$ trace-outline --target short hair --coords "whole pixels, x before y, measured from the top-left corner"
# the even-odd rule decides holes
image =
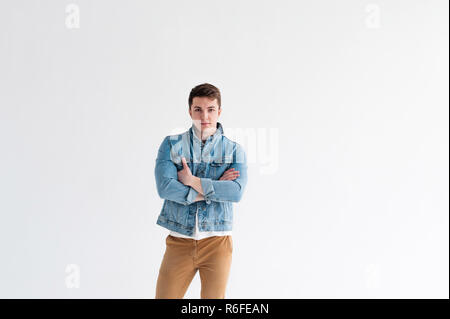
[[[193,88],[190,93],[188,101],[189,105],[189,109],[191,108],[193,101],[194,97],[207,97],[212,100],[217,99],[217,103],[220,109],[221,107],[221,96],[220,91],[218,88],[211,84],[207,83],[203,83],[203,84],[198,85]]]

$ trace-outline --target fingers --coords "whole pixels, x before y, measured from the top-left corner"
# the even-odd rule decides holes
[[[239,176],[239,171],[238,171],[233,168],[230,169],[226,171],[225,172],[223,175],[235,176]]]
[[[186,161],[185,157],[183,157],[181,158],[182,164],[184,169],[188,168],[189,170],[189,168]]]
[[[222,176],[220,179],[221,180],[231,180],[235,179],[240,176],[239,171],[234,170],[234,168],[227,170]]]
[[[224,174],[225,176],[232,177],[238,177],[240,175],[239,172],[232,172]]]

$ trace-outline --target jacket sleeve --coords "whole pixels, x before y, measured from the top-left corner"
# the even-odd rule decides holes
[[[235,170],[239,171],[239,177],[231,181],[212,180],[211,178],[200,178],[205,200],[208,205],[211,201],[226,202],[239,202],[243,195],[247,182],[247,158],[244,149],[236,142],[236,148],[233,157],[233,162],[229,168],[235,168]]]
[[[187,205],[192,204],[199,193],[194,188],[185,185],[178,181],[177,169],[170,156],[170,152],[171,148],[169,140],[170,136],[167,136],[159,147],[155,168],[155,177],[158,194],[161,198],[173,201],[183,205]]]

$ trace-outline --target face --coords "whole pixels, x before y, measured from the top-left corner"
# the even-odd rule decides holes
[[[192,119],[195,126],[202,135],[208,135],[208,133],[214,133],[216,129],[217,122],[221,112],[217,103],[217,99],[212,100],[207,97],[194,97],[192,104],[189,110],[189,113]]]

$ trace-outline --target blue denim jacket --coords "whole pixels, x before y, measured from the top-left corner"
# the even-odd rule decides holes
[[[223,126],[217,121],[217,128],[215,133],[207,138],[204,145],[194,132],[194,126],[182,134],[166,136],[159,148],[155,168],[155,175],[157,190],[160,197],[164,199],[163,206],[156,223],[163,227],[188,236],[192,236],[195,228],[195,215],[198,214],[198,223],[199,231],[223,231],[232,230],[233,218],[233,208],[232,203],[240,201],[247,183],[247,161],[245,152],[241,145],[229,139],[223,135]],[[177,172],[182,169],[181,157],[185,157],[192,174],[200,178],[205,200],[193,202],[199,193],[194,188],[185,185],[178,181]],[[239,171],[239,177],[233,180],[219,180],[222,174],[231,167]]]

